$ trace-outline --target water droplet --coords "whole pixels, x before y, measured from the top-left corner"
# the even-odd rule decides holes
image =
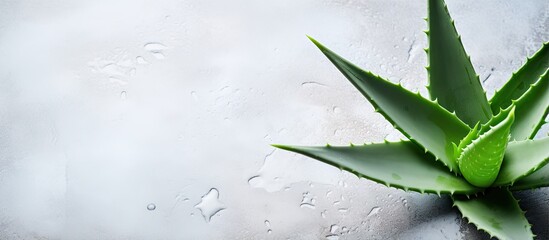
[[[271,221],[265,220],[264,223],[266,227],[270,228],[271,227],[270,222]]]
[[[326,212],[328,211],[325,210],[321,212],[321,216],[322,218],[326,218]]]
[[[167,49],[167,47],[161,43],[156,42],[152,42],[144,45],[144,48],[145,50],[150,52],[155,58],[160,59],[160,60],[165,58],[163,51]]]
[[[126,100],[127,96],[127,92],[126,91],[122,91],[120,94],[120,99],[122,100]]]
[[[348,208],[339,208],[338,211],[341,212],[348,212]]]
[[[268,234],[271,234],[272,232],[271,228],[270,230],[269,228],[267,231]]]
[[[327,85],[313,81],[309,81],[307,82],[303,82],[302,81],[301,86],[305,87],[306,86],[316,86],[327,87]]]
[[[215,188],[211,188],[208,193],[203,196],[202,195],[201,202],[194,207],[198,209],[202,212],[201,213],[206,221],[207,222],[209,222],[214,215],[221,211],[225,209],[225,207],[219,200],[219,191]]]
[[[335,224],[334,224],[330,226],[330,232],[333,234],[335,234],[339,228],[339,226]]]
[[[156,209],[156,205],[152,203],[151,203],[147,205],[147,210],[152,211],[154,211]]]
[[[300,207],[305,208],[315,209],[316,208],[315,204],[316,200],[314,196],[308,192],[304,192],[306,193],[303,193],[303,197],[302,201],[300,205]]]
[[[198,101],[198,96],[196,91],[192,91],[190,93],[192,98],[194,99],[192,100]]]
[[[151,52],[157,51],[161,51],[167,49],[167,48],[164,44],[157,42],[151,42],[144,45],[144,49]]]
[[[379,207],[373,207],[370,211],[367,216],[368,217],[375,215],[379,212],[381,208]]]
[[[141,56],[137,56],[136,58],[136,62],[139,64],[148,64],[148,62],[145,58]]]
[[[341,180],[339,180],[338,183],[339,186],[342,187],[346,188],[348,186],[346,182]]]
[[[326,236],[326,239],[332,240],[336,240],[339,239],[339,235],[337,233],[338,229],[339,231],[339,226],[335,224],[334,224],[330,226],[330,234]]]
[[[248,179],[248,184],[252,187],[256,188],[261,186],[264,182],[264,181],[261,176],[257,175],[258,176],[254,176]]]

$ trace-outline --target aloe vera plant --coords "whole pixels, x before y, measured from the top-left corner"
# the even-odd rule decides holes
[[[486,96],[478,77],[466,52],[443,0],[428,0],[428,38],[429,48],[424,50],[428,56],[429,99],[361,69],[333,52],[314,39],[310,39],[337,68],[395,128],[404,134],[408,140],[348,146],[319,146],[313,147],[278,145],[272,146],[305,155],[390,187],[424,193],[449,194],[454,204],[464,217],[478,228],[499,239],[532,239],[535,235],[531,232],[531,227],[512,192],[549,186],[549,137],[533,139],[544,123],[549,109],[549,43],[545,43],[509,80],[489,101]]]

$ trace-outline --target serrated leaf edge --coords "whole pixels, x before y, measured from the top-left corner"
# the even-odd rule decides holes
[[[486,229],[481,227],[477,224],[474,222],[470,221],[470,219],[464,215],[461,209],[460,208],[452,199],[452,207],[454,207],[458,209],[462,216],[462,219],[466,219],[469,224],[473,224],[477,229],[482,231],[486,233],[490,236],[491,240],[493,238],[497,238],[500,240],[514,240],[512,239],[507,238],[499,236],[498,236],[494,233],[493,233]],[[520,208],[519,201],[513,197],[515,201],[514,203],[521,209],[522,215],[525,219],[527,219],[525,216],[526,211],[524,211]],[[532,224],[528,223],[528,228],[529,232],[532,232]],[[531,235],[532,239],[533,239],[537,236],[534,234]]]
[[[431,153],[435,157],[435,161],[440,162],[445,166],[452,172],[457,176],[459,173],[459,167],[457,166],[457,162],[454,161],[456,167],[454,168],[444,161],[438,156],[432,152],[413,138],[405,131],[396,124],[375,102],[368,94],[363,94],[374,108],[374,111],[381,114],[393,127],[401,132],[404,136],[427,152]],[[443,111],[453,116],[462,124],[464,128],[469,128],[466,124],[461,121],[455,112],[450,112],[445,108],[439,105],[437,99],[432,100],[424,97],[419,92],[414,92],[410,91],[402,86],[401,83],[396,84],[389,81],[375,74],[370,71],[365,70],[361,68],[341,57],[341,58],[362,71],[367,74],[384,81],[396,87],[398,87],[405,91],[409,92],[439,108],[439,110]],[[311,36],[307,35],[308,38],[324,53],[325,50],[331,51],[326,47]],[[355,74],[354,78],[358,78]],[[449,161],[453,161],[450,158]]]
[[[495,108],[492,105],[495,99],[502,90],[506,88],[507,85],[511,84],[511,80],[517,75],[527,70],[525,68],[532,60],[534,58],[539,54],[540,54],[544,51],[549,51],[549,49],[545,49],[549,47],[549,40],[548,42],[544,42],[540,48],[531,56],[530,57],[526,57],[526,61],[525,62],[518,70],[513,72],[512,75],[501,88],[495,91],[493,96],[489,101],[490,106],[495,115],[497,110],[498,113],[501,109],[503,108],[499,106]],[[521,95],[521,97],[526,93],[526,92]],[[511,101],[513,100],[517,100],[515,99],[511,99]]]
[[[350,168],[339,165],[326,160],[313,154],[302,152],[295,151],[294,147],[290,145],[286,145],[272,144],[271,146],[279,148],[285,150],[298,153],[308,157],[310,157],[335,167],[341,170],[344,170],[351,173],[359,178],[367,179],[382,185],[393,188],[401,190],[407,192],[411,191],[421,193],[421,194],[428,193],[435,194],[440,197],[443,195],[464,195],[468,197],[473,194],[476,194],[483,189],[476,189],[480,191],[465,192],[459,191],[439,191],[431,189],[423,189],[419,188],[407,187],[397,184],[391,184],[385,181],[375,178],[370,177],[360,173]],[[365,143],[361,146],[366,146],[380,144],[386,144],[406,142],[407,141],[390,141],[384,140],[383,142],[377,143]],[[329,144],[325,144],[325,148],[336,147]],[[349,147],[355,147],[358,145],[350,144]]]

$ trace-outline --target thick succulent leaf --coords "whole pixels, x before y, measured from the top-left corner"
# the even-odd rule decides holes
[[[429,63],[428,71],[429,83],[428,89],[432,99],[438,99],[439,104],[450,111],[455,111],[458,117],[472,128],[478,122],[484,123],[491,118],[492,113],[483,89],[468,56],[465,51],[462,44],[461,39],[457,32],[443,0],[429,0],[428,21],[429,31],[426,31],[429,39],[429,47],[426,51],[428,55]]]
[[[514,72],[510,79],[501,89],[496,92],[490,101],[491,108],[494,113],[500,112],[500,109],[504,109],[511,105],[512,101],[517,99],[525,93],[530,85],[535,83],[539,78],[549,67],[549,42],[545,42],[539,51],[535,53],[532,57],[527,59],[526,63],[515,73]]]
[[[544,175],[544,171],[534,172],[539,169],[544,168],[549,160],[549,136],[542,139],[530,140],[526,140],[518,142],[510,142],[507,147],[501,169],[497,178],[493,185],[494,186],[514,185],[514,189],[520,188],[520,189],[537,187],[537,184],[543,183],[543,175],[547,178],[544,185],[540,186],[549,186],[549,171]],[[528,178],[523,178],[528,175]]]
[[[513,186],[509,188],[514,191],[533,189],[544,187],[549,187],[549,166],[547,163],[546,165],[527,176],[522,178],[515,182]]]
[[[462,174],[467,181],[473,185],[479,187],[488,187],[494,182],[498,175],[503,159],[509,138],[510,130],[515,117],[514,112],[514,108],[512,108],[509,113],[505,112],[500,112],[506,115],[506,118],[502,121],[492,126],[488,125],[490,128],[484,132],[481,129],[481,134],[468,145],[463,150],[458,160],[459,167]],[[497,115],[494,119],[498,119]]]
[[[496,188],[486,191],[484,195],[469,199],[462,196],[454,196],[454,206],[456,206],[465,218],[466,218],[478,228],[485,231],[493,237],[496,237],[501,240],[532,239],[534,236],[531,230],[531,227],[524,215],[524,213],[520,208],[517,201],[507,189],[501,189]]]
[[[313,42],[361,93],[366,97],[375,108],[379,112],[408,138],[412,141],[424,147],[425,151],[430,151],[438,159],[439,159],[454,172],[458,173],[458,169],[457,164],[453,156],[454,152],[453,143],[458,142],[469,132],[469,127],[462,122],[456,116],[440,106],[435,102],[424,98],[417,93],[410,92],[399,85],[396,85],[358,67],[339,56],[315,40],[310,38]]]
[[[273,146],[305,155],[353,173],[360,177],[362,177],[390,186],[401,189],[441,194],[445,193],[454,194],[471,194],[480,191],[462,178],[451,173],[443,166],[434,161],[434,157],[430,154],[425,152],[414,143],[407,141],[401,142],[388,142],[376,144],[342,147],[329,146],[323,147],[307,147],[293,146],[273,145]]]
[[[460,141],[459,145],[454,145],[454,155],[455,159],[457,159],[461,156],[463,151],[468,145],[472,144],[473,140],[477,139],[479,137],[481,128],[481,124],[477,123],[464,138]]]
[[[549,107],[549,69],[543,74],[536,83],[530,86],[529,90],[524,93],[518,100],[513,100],[513,103],[516,107],[516,119],[511,130],[511,138],[518,141],[528,139],[532,139],[545,121]]]

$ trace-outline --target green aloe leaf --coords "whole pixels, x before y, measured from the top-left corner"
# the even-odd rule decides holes
[[[515,140],[519,140],[532,139],[545,121],[549,107],[549,69],[543,74],[536,83],[531,85],[528,91],[527,91],[517,100],[511,100],[516,107],[516,119],[511,130],[511,138]]]
[[[487,125],[483,126],[480,132],[475,133],[476,126],[471,132],[477,134],[477,138],[473,140],[463,149],[461,154],[458,159],[460,170],[467,181],[478,187],[489,187],[496,179],[498,175],[503,159],[509,138],[510,130],[515,118],[514,107],[507,111],[503,111],[499,114],[507,116],[501,121],[494,123],[490,120]],[[494,116],[493,119],[499,120],[501,116]]]
[[[487,191],[484,195],[469,199],[462,196],[454,196],[454,204],[464,216],[479,229],[486,231],[492,237],[496,237],[501,240],[533,239],[534,236],[531,230],[531,227],[524,215],[524,213],[520,208],[517,201],[507,189],[499,189],[495,188]]]
[[[459,194],[471,194],[480,191],[462,178],[451,173],[443,166],[435,162],[432,155],[425,152],[414,143],[407,141],[402,142],[388,142],[376,144],[342,147],[329,146],[323,147],[305,147],[295,146],[273,145],[273,146],[290,151],[302,154],[356,174],[357,176],[366,178],[386,185],[405,190],[411,190],[419,192]]]
[[[311,38],[310,39],[345,76],[370,102],[375,108],[379,112],[408,138],[432,153],[438,159],[439,159],[454,172],[458,173],[459,169],[455,160],[453,142],[459,142],[469,131],[469,127],[453,114],[441,107],[435,102],[424,98],[418,93],[411,92],[398,85],[396,85],[358,67],[336,54],[315,40]]]
[[[440,0],[429,0],[428,20],[429,31],[426,31],[429,39],[429,47],[426,51],[428,55],[429,63],[428,71],[429,83],[428,89],[432,99],[438,99],[439,104],[450,111],[454,111],[460,119],[472,127],[478,122],[484,123],[491,118],[492,112],[479,79],[462,44],[461,39],[455,28],[454,23],[449,14],[444,1]]]
[[[538,188],[545,187],[549,187],[549,165],[546,164],[546,165],[529,175],[520,179],[514,183],[514,184],[510,189],[514,191],[533,189]]]
[[[530,140],[526,140],[518,142],[510,142],[507,147],[499,175],[493,185],[493,186],[514,185],[512,189],[522,189],[535,187],[539,184],[543,184],[540,186],[549,186],[549,171],[541,171],[541,169],[547,168],[546,165],[549,160],[549,136],[542,139]],[[544,183],[544,175],[546,179]],[[540,170],[536,172],[539,168]]]
[[[491,108],[494,113],[500,112],[500,109],[504,109],[511,105],[512,101],[517,99],[523,95],[528,89],[530,85],[535,83],[539,78],[549,67],[549,42],[545,42],[539,51],[535,53],[532,57],[527,59],[526,63],[515,73],[514,72],[510,79],[501,89],[496,92],[490,101]]]

